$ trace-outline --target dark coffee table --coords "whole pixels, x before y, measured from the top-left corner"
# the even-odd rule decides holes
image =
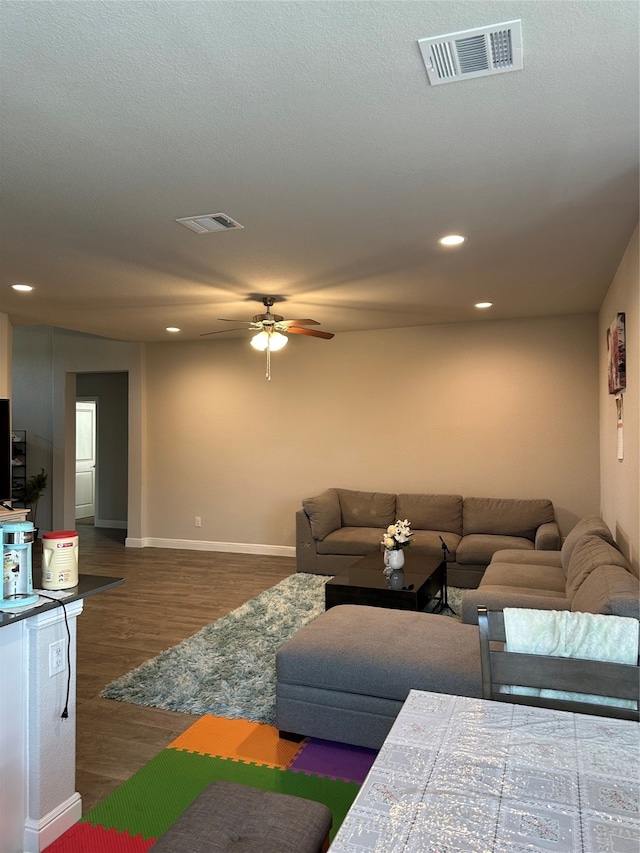
[[[404,581],[401,589],[391,588],[383,573],[383,555],[381,551],[375,551],[358,560],[341,574],[328,581],[325,586],[325,609],[342,604],[356,604],[417,611],[424,610],[429,602],[439,596],[440,601],[446,601],[445,586],[445,563],[441,556],[432,557],[405,552]]]

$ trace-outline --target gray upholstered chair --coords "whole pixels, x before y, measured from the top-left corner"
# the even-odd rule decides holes
[[[489,611],[486,607],[478,606],[478,615],[483,693],[484,699],[546,707],[594,715],[639,720],[638,701],[640,694],[640,668],[637,660],[635,665],[568,657],[509,652],[505,647],[506,639],[503,610]],[[512,686],[565,693],[589,694],[590,698],[601,697],[629,700],[636,708],[625,708],[599,702],[525,694],[509,691]],[[606,616],[607,620],[620,617]],[[580,614],[567,614],[570,618]]]

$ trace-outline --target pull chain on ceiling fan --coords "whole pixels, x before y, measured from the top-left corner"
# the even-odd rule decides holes
[[[288,342],[287,334],[301,334],[326,339],[330,339],[334,337],[333,333],[306,327],[321,325],[318,321],[311,319],[286,319],[280,315],[271,313],[270,309],[275,303],[275,297],[265,297],[261,300],[267,312],[253,316],[251,321],[234,320],[225,318],[217,318],[222,322],[241,323],[245,325],[231,329],[226,329],[204,333],[199,336],[206,336],[239,330],[246,327],[248,330],[258,332],[253,337],[250,343],[255,349],[266,352],[267,363],[266,378],[271,381],[271,352],[275,352],[283,348]]]

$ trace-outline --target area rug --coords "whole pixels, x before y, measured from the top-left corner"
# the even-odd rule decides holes
[[[210,782],[217,780],[237,782],[266,790],[292,794],[321,802],[331,809],[333,816],[332,839],[340,826],[376,756],[376,751],[310,738],[298,744],[281,740],[275,727],[243,720],[234,720],[205,715],[46,849],[48,853],[145,853]]]
[[[195,634],[108,685],[101,693],[102,697],[147,706],[199,715],[210,714],[233,719],[241,718],[272,725],[275,721],[275,659],[278,648],[298,630],[324,611],[324,588],[329,576],[296,573]],[[462,591],[449,587],[449,600],[455,610]]]
[[[169,649],[108,685],[101,693],[102,697],[148,706],[198,715],[209,714],[272,724],[275,720],[275,658],[278,648],[298,630],[324,611],[324,586],[330,577],[297,572],[179,644]]]

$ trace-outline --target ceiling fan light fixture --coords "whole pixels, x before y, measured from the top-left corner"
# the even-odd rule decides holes
[[[283,348],[288,342],[288,338],[279,332],[273,331],[268,332],[263,330],[254,336],[250,342],[252,347],[259,351],[265,351],[269,347],[270,351],[274,352]]]
[[[271,380],[271,369],[270,365],[271,353],[282,349],[288,342],[288,334],[305,335],[325,339],[330,339],[334,337],[333,333],[306,327],[321,325],[314,319],[285,319],[281,316],[271,312],[271,307],[276,303],[276,297],[263,297],[261,301],[266,309],[265,313],[255,315],[251,321],[245,323],[249,330],[255,333],[250,341],[251,346],[258,351],[266,352],[266,379]],[[218,318],[221,322],[242,323],[245,321],[226,318]],[[208,335],[220,334],[219,330],[203,334]],[[230,329],[227,331],[236,331],[240,329]]]

